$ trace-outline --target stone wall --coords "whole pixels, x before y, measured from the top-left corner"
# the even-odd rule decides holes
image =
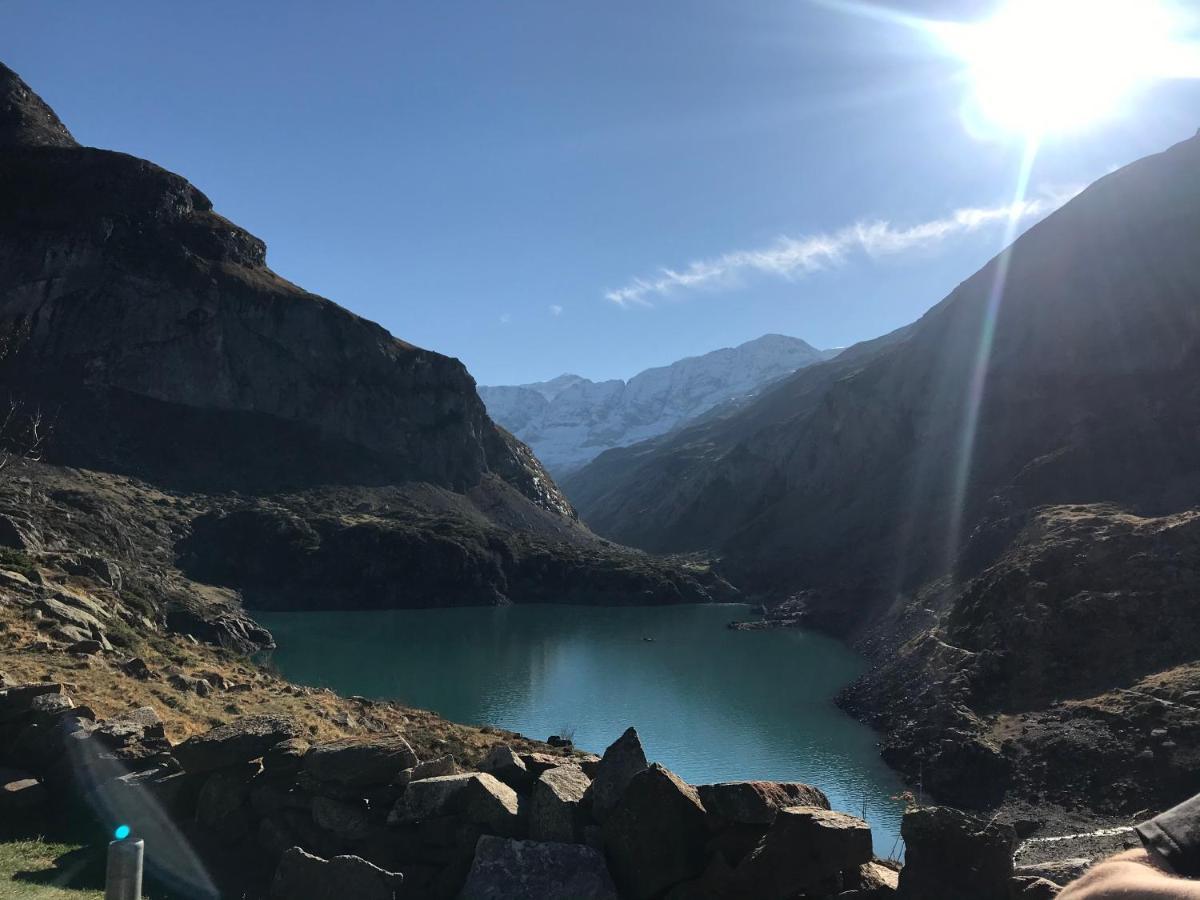
[[[293,900],[324,898],[533,898],[715,900],[722,898],[993,898],[1054,896],[1056,886],[1034,876],[1013,877],[1013,829],[940,808],[912,810],[903,823],[909,862],[905,869],[875,858],[868,823],[833,809],[819,788],[797,783],[743,782],[691,786],[660,765],[650,764],[632,727],[600,756],[517,751],[496,745],[475,771],[462,771],[451,756],[420,761],[401,734],[310,745],[291,720],[271,715],[239,718],[172,747],[156,712],[147,706],[102,721],[68,697],[61,683],[0,685],[0,765],[0,824],[34,827],[57,816],[89,817],[107,830],[124,823],[145,840],[150,874],[187,897],[228,896],[230,871],[239,891]]]

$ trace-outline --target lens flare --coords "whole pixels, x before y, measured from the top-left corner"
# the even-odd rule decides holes
[[[1164,0],[1010,0],[993,18],[977,23],[928,22],[926,27],[952,53],[965,63],[973,89],[966,110],[1003,129],[1034,138],[1052,133],[1079,130],[1119,112],[1141,87],[1167,78],[1194,77],[1200,72],[1200,50],[1182,36],[1189,19]]]

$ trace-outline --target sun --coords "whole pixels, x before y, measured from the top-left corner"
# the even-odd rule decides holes
[[[972,84],[971,113],[982,117],[994,126],[1036,139],[1050,133],[1078,131],[1117,113],[1149,82],[1179,76],[1181,69],[1194,67],[1194,45],[1187,46],[1180,37],[1181,15],[1165,0],[1010,0],[992,18],[976,23],[928,23],[929,30],[966,66]]]

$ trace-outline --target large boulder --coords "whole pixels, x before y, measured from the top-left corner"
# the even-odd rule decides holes
[[[290,719],[277,716],[258,715],[243,717],[229,723],[218,726],[203,734],[189,738],[174,749],[174,756],[186,770],[193,773],[208,772],[233,766],[263,757],[273,746],[285,740],[298,737],[300,733],[298,725]]]
[[[419,761],[411,747],[403,737],[396,735],[372,740],[345,739],[312,747],[304,757],[304,770],[319,781],[336,783],[348,787],[359,787],[389,784],[402,770],[417,766]]]
[[[409,784],[404,794],[397,802],[388,820],[390,824],[413,824],[450,816],[460,816],[468,822],[479,825],[497,834],[508,836],[516,835],[520,829],[519,801],[516,792],[487,773],[466,773],[418,780]]]
[[[630,727],[611,745],[607,748],[596,768],[590,794],[594,815],[598,821],[603,822],[617,805],[626,787],[635,775],[645,770],[648,764],[640,739],[635,729]]]
[[[250,801],[251,783],[257,771],[257,764],[244,764],[240,766],[213,772],[207,777],[197,796],[195,819],[220,841],[230,844],[240,843],[250,835],[254,826],[255,815]]]
[[[904,817],[901,830],[906,849],[905,865],[901,871],[898,896],[910,900],[959,900],[965,896],[975,900],[1007,900],[1014,868],[1012,859],[1017,836],[1011,826],[979,819],[961,811],[946,807],[923,807],[908,811]]]
[[[579,766],[565,765],[543,771],[533,786],[530,796],[529,833],[533,840],[571,843],[580,840],[585,820],[583,801],[591,782]]]
[[[348,897],[357,900],[392,900],[402,892],[403,875],[384,870],[356,856],[337,856],[327,860],[312,855],[297,847],[292,847],[283,854],[277,867],[271,890],[271,897],[277,900],[343,900]]]
[[[747,896],[759,898],[790,898],[803,891],[814,889],[837,878],[843,871],[857,868],[873,860],[870,826],[861,819],[820,807],[789,807],[778,811],[774,822],[760,843],[738,867],[737,874]]]
[[[508,745],[498,745],[493,748],[479,765],[478,770],[492,775],[515,790],[523,792],[529,788],[533,779],[524,762]]]
[[[829,800],[820,789],[801,783],[749,781],[745,782],[729,782],[697,786],[697,791],[707,812],[728,822],[757,825],[769,825],[773,823],[779,809],[794,806],[804,806],[831,809]]]
[[[278,743],[269,748],[264,755],[262,763],[264,772],[273,777],[290,777],[298,774],[302,767],[304,757],[310,747],[309,742],[301,738],[289,738]]]
[[[485,835],[479,838],[471,868],[459,896],[460,900],[564,900],[617,900],[617,892],[602,856],[593,848],[572,844],[511,840]]]
[[[346,801],[320,796],[311,799],[312,818],[316,824],[340,838],[347,841],[355,841],[364,839],[371,833],[372,827],[365,804],[361,801],[357,802]]]
[[[10,686],[0,690],[0,723],[8,722],[21,718],[30,712],[35,698],[47,694],[62,694],[62,684],[51,682],[44,682]]]
[[[603,826],[603,841],[614,877],[623,893],[637,900],[649,900],[676,883],[698,876],[705,866],[706,815],[696,790],[656,763],[633,776],[627,785],[619,802]]]
[[[445,755],[434,759],[422,762],[414,767],[404,770],[398,774],[392,783],[402,787],[411,782],[436,777],[458,774],[458,768],[454,755]]]

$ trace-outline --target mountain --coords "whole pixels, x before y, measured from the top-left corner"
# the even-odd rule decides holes
[[[0,501],[16,543],[40,549],[67,542],[70,529],[123,556],[123,565],[177,565],[189,578],[241,591],[249,603],[277,606],[413,606],[535,600],[614,602],[709,599],[708,592],[683,570],[600,540],[588,531],[528,448],[490,420],[461,362],[406,343],[380,327],[281,278],[267,266],[265,243],[216,213],[207,197],[181,177],[131,155],[80,146],[50,108],[12,71],[0,65],[0,380],[13,404],[5,438],[17,452],[36,429],[43,466],[29,466],[37,490],[6,480]],[[126,515],[150,489],[177,495],[188,512],[135,539]]]
[[[788,606],[792,613],[856,638],[878,663],[846,703],[889,734],[889,759],[956,800],[972,802],[1014,780],[1042,791],[1132,805],[1167,787],[1200,789],[1184,755],[1155,751],[1157,779],[1141,779],[1115,800],[1109,774],[1141,772],[1135,720],[1101,713],[1127,707],[1120,690],[1150,690],[1167,702],[1200,657],[1200,565],[1191,523],[1200,500],[1200,220],[1200,142],[1200,135],[1105,176],[1025,234],[911,326],[794,374],[732,414],[641,444],[609,451],[564,481],[585,522],[608,537],[657,551],[708,551],[721,557],[721,570],[741,588]],[[1083,786],[1089,754],[1110,753],[1092,783]],[[1045,722],[1082,721],[1046,737]]]
[[[625,446],[666,433],[724,403],[745,398],[776,379],[835,355],[836,351],[819,351],[800,339],[772,334],[739,345],[680,360],[668,366],[647,369],[625,382],[618,379],[598,383],[567,373],[549,381],[517,386],[482,386],[478,390],[492,417],[526,443],[552,472],[562,475],[580,467],[608,448]]]

